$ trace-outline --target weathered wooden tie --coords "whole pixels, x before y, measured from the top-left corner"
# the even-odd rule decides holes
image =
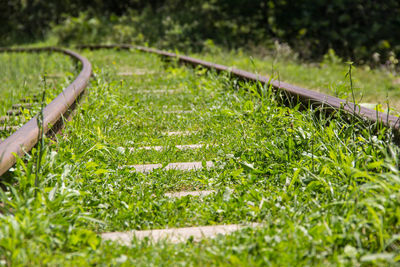
[[[115,241],[123,245],[130,246],[134,240],[142,240],[147,238],[154,242],[160,242],[164,241],[172,243],[177,243],[186,242],[189,238],[196,242],[200,241],[205,238],[213,238],[219,235],[224,235],[228,234],[247,228],[255,228],[261,226],[261,224],[255,223],[249,224],[239,224],[221,225],[203,226],[195,227],[175,228],[165,229],[149,230],[139,231],[117,232],[102,233],[101,236],[103,240],[108,240]]]
[[[131,168],[135,170],[135,172],[146,173],[148,173],[156,169],[162,169],[167,171],[170,170],[179,170],[183,171],[194,170],[198,170],[203,168],[203,163],[201,162],[178,162],[176,163],[170,163],[163,168],[163,164],[153,164],[131,165],[127,165],[120,167],[123,168]],[[209,168],[210,168],[214,167],[214,163],[211,161],[206,161],[204,167]]]

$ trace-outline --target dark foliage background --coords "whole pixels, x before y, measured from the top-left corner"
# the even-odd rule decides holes
[[[377,52],[373,59],[383,62],[400,53],[400,0],[270,0],[263,1],[255,0],[193,0],[189,1],[179,0],[62,0],[0,0],[0,45],[6,45],[27,42],[43,38],[50,32],[56,35],[61,43],[119,41],[146,43],[164,48],[202,50],[205,40],[211,40],[216,44],[231,49],[249,46],[269,46],[274,39],[287,43],[304,58],[319,58],[331,48],[342,58],[371,61],[373,53]]]

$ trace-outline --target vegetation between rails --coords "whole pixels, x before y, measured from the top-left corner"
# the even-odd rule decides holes
[[[8,185],[9,191],[3,192],[0,219],[0,258],[3,264],[46,265],[108,264],[135,265],[323,265],[353,265],[362,264],[383,265],[399,261],[399,150],[391,141],[391,131],[356,121],[352,125],[338,112],[327,118],[314,110],[300,111],[298,106],[284,107],[279,104],[281,97],[269,88],[240,82],[199,69],[190,69],[164,64],[156,57],[135,52],[98,51],[85,53],[94,64],[96,70],[84,104],[80,106],[74,119],[55,142],[48,140],[40,169],[40,185],[34,188],[36,150],[24,163],[21,159],[10,175],[17,184]],[[174,245],[164,242],[154,244],[148,240],[134,240],[130,247],[102,241],[98,234],[107,231],[237,223],[258,222],[263,226],[254,229],[248,228],[231,235]],[[212,160],[217,168],[188,172],[159,170],[147,175],[133,172],[129,165],[133,164]],[[216,193],[202,198],[190,196],[174,200],[165,196],[166,192],[213,189]],[[174,144],[199,144],[214,144],[210,148],[182,151],[175,149]],[[139,150],[141,146],[164,145],[167,149],[160,152]],[[193,135],[165,136],[167,131],[193,131]],[[167,114],[163,111],[192,110],[187,114]],[[155,94],[150,91],[161,89],[168,92]]]

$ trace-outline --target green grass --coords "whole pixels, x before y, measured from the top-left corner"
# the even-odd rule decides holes
[[[360,121],[350,125],[346,117],[338,112],[326,117],[315,110],[300,110],[298,106],[286,107],[280,106],[281,96],[256,84],[233,81],[226,76],[199,69],[191,69],[163,63],[157,56],[134,52],[110,51],[83,52],[94,64],[94,75],[84,102],[80,105],[74,118],[56,141],[48,140],[40,169],[39,193],[35,198],[34,175],[35,150],[24,162],[20,160],[8,177],[17,181],[3,196],[4,207],[0,207],[0,262],[5,265],[175,265],[272,266],[293,265],[390,265],[399,260],[400,197],[399,162],[399,148],[392,143],[389,130],[370,126]],[[196,242],[189,240],[180,244],[134,240],[129,247],[100,239],[101,232],[238,223],[257,222],[263,225],[258,228],[248,228],[229,235]],[[212,160],[216,168],[187,172],[158,170],[149,174],[134,173],[128,165],[147,163],[167,163]],[[189,196],[174,200],[165,196],[165,192],[214,189],[215,193],[202,198]],[[217,144],[209,148],[178,151],[173,144]],[[156,90],[160,88],[168,90],[184,89],[182,93],[157,94],[143,93],[138,90]],[[197,131],[192,136],[164,136],[163,131]],[[169,149],[161,151],[147,151],[129,148],[162,145]],[[187,114],[164,114],[172,110],[194,110]],[[132,71],[132,76],[119,76],[118,72]]]
[[[40,100],[44,89],[46,92],[46,96],[45,100],[47,104],[66,87],[71,83],[76,74],[75,66],[69,57],[56,53],[51,54],[45,53],[32,54],[30,53],[0,53],[0,117],[4,116],[8,110],[10,110],[13,104],[21,104],[20,98],[26,98],[27,104],[31,104],[31,108],[18,108],[23,114],[16,116],[10,116],[10,119],[4,122],[0,122],[0,126],[21,126],[39,112],[40,108],[40,101],[35,101],[35,97]],[[14,131],[0,131],[0,139],[4,139]]]
[[[348,69],[348,65],[334,55],[326,56],[325,60],[321,62],[302,62],[293,59],[295,55],[269,51],[253,51],[253,53],[240,51],[233,51],[229,52],[221,50],[211,51],[212,52],[200,54],[193,54],[194,57],[238,68],[268,76],[272,76],[276,79],[306,88],[342,98],[352,100],[348,88],[348,82],[345,76]],[[355,78],[355,90],[357,103],[365,103],[381,105],[380,109],[387,110],[387,100],[389,100],[389,108],[400,111],[400,83],[397,75],[384,68],[378,68],[372,69],[367,66],[361,65],[353,70]]]
[[[65,79],[69,80],[74,76],[75,68],[72,61],[69,57],[56,53],[49,54],[45,53],[32,54],[28,53],[0,53],[0,71],[1,75],[0,80],[0,114],[3,115],[11,106],[11,105],[19,102],[19,98],[41,93],[43,89],[43,76],[48,74],[47,82],[50,89],[59,91],[58,86],[65,84]]]

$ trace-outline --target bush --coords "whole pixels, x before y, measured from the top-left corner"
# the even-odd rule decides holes
[[[4,22],[0,26],[0,44],[8,44],[18,41],[29,41],[33,38],[43,38],[50,28],[58,36],[61,43],[110,41],[119,42],[145,42],[161,48],[174,48],[201,51],[205,40],[212,40],[216,45],[231,49],[237,49],[243,47],[255,47],[276,41],[280,43],[288,43],[291,49],[302,58],[320,59],[332,48],[341,58],[358,62],[374,62],[373,53],[379,54],[379,62],[395,66],[400,52],[400,35],[396,34],[400,24],[400,2],[396,0],[388,0],[378,4],[370,0],[337,1],[319,0],[269,0],[265,1],[223,0],[195,0],[191,1],[175,0],[127,0],[123,1],[99,0],[90,1],[86,0],[31,1],[15,0],[0,6],[0,19]]]

